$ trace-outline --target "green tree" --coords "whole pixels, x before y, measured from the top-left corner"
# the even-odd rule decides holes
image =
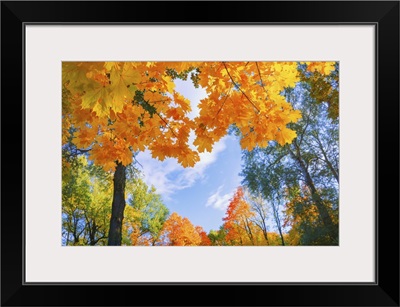
[[[63,245],[105,245],[107,241],[107,234],[109,225],[111,192],[111,177],[100,168],[89,164],[85,156],[71,156],[68,152],[64,151],[63,166],[62,189],[62,219]]]
[[[244,184],[248,186],[253,193],[261,193],[272,207],[277,227],[283,243],[284,237],[282,231],[282,206],[290,202],[296,209],[286,210],[286,214],[293,214],[288,220],[297,221],[296,225],[303,225],[299,243],[304,245],[321,244],[334,245],[338,244],[338,185],[339,181],[338,144],[338,117],[332,115],[332,108],[337,108],[327,102],[321,97],[317,100],[314,93],[316,85],[311,82],[313,74],[309,73],[304,66],[302,74],[307,74],[309,78],[307,82],[300,82],[295,88],[285,90],[285,98],[292,103],[294,107],[302,111],[302,120],[289,126],[296,131],[297,136],[292,143],[282,146],[272,141],[267,148],[257,148],[243,153],[244,167],[242,173],[244,177]],[[311,225],[308,220],[304,219],[304,214],[297,214],[301,211],[310,213],[315,211],[317,217]],[[313,73],[324,80],[335,80],[338,73],[337,69],[331,73],[332,77],[326,78],[317,73]],[[338,91],[335,82],[331,81],[329,85],[332,91]],[[299,221],[299,216],[303,216],[303,222]]]
[[[210,239],[212,247],[213,246],[224,246],[228,245],[227,241],[226,240],[226,231],[222,224],[218,230],[210,230],[208,234],[209,239]]]
[[[125,221],[127,234],[129,237],[132,245],[156,245],[159,239],[162,228],[169,214],[169,210],[163,203],[160,195],[156,193],[155,187],[149,188],[141,178],[137,178],[127,187],[128,199],[128,205],[125,209]]]

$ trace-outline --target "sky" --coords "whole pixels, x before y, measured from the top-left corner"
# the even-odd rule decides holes
[[[239,175],[241,168],[241,153],[239,141],[235,136],[226,136],[213,146],[211,153],[207,152],[200,153],[200,160],[193,168],[183,168],[174,158],[168,158],[161,162],[152,158],[149,151],[142,152],[136,157],[144,176],[144,180],[149,187],[153,186],[162,197],[164,204],[169,208],[170,213],[176,212],[183,217],[187,217],[195,226],[201,226],[208,233],[211,229],[218,230],[223,223],[222,219],[237,187],[239,186],[242,179]],[[202,98],[206,97],[206,91],[200,87],[196,89],[190,81],[175,80],[176,86],[175,90],[190,100],[192,105],[192,111],[188,116],[194,118],[199,112],[197,105]],[[190,141],[194,141],[194,134],[191,134]]]

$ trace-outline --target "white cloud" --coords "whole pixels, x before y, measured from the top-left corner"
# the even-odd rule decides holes
[[[152,158],[151,153],[147,150],[141,153],[136,157],[144,174],[144,181],[150,186],[154,185],[158,193],[163,195],[164,199],[170,199],[173,194],[178,191],[192,186],[196,183],[205,179],[206,179],[206,169],[217,160],[218,154],[226,149],[226,137],[215,144],[211,153],[208,152],[200,153],[200,160],[193,168],[184,168],[174,159],[170,158],[160,161]]]
[[[197,183],[207,179],[206,169],[217,160],[218,154],[222,152],[226,149],[226,139],[228,136],[223,138],[213,146],[212,153],[208,152],[200,153],[200,161],[196,163],[194,167],[190,168],[183,168],[175,159],[169,158],[162,161],[153,159],[149,151],[141,152],[137,157],[139,163],[141,164],[145,182],[150,186],[154,185],[158,193],[162,195],[165,200],[171,200],[174,193],[192,186]],[[190,80],[184,81],[177,79],[175,80],[176,90],[191,101],[192,110],[187,116],[192,119],[199,115],[199,110],[198,105],[201,99],[207,97],[206,91],[200,87],[196,89]],[[193,144],[195,137],[194,131],[191,131],[189,138],[189,145],[194,151],[196,148]]]
[[[207,97],[207,94],[205,89],[200,86],[197,88],[195,88],[191,80],[184,81],[179,79],[177,79],[174,81],[176,85],[176,90],[191,101],[191,106],[192,110],[186,115],[191,119],[192,119],[198,116],[200,111],[199,110],[198,105],[200,101],[201,100]]]
[[[216,192],[209,197],[206,203],[206,207],[210,206],[214,208],[222,211],[226,211],[231,199],[233,198],[234,192],[234,191],[229,192],[231,193],[222,194],[223,185],[219,186]]]

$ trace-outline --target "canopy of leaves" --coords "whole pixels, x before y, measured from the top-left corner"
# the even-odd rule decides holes
[[[193,166],[199,159],[199,152],[211,151],[214,144],[226,134],[230,126],[234,125],[240,130],[242,137],[240,142],[243,149],[252,150],[255,146],[264,147],[273,139],[283,145],[291,142],[296,135],[295,131],[287,127],[289,123],[297,121],[302,115],[298,110],[294,110],[281,94],[284,88],[294,86],[300,77],[297,62],[62,62],[63,108],[63,142],[70,140],[80,149],[90,150],[89,158],[106,170],[114,170],[116,160],[125,165],[131,164],[133,153],[149,149],[154,157],[162,161],[167,157],[175,157],[183,167]],[[191,102],[176,91],[174,81],[177,78],[185,79],[189,77],[195,85],[204,87],[208,95],[199,105],[200,115],[192,120],[188,115],[191,110]],[[194,149],[188,144],[190,131],[195,132]],[[330,66],[321,62],[322,71],[326,74]]]
[[[110,175],[104,172],[101,168],[88,164],[87,160],[85,156],[79,156],[63,160],[62,197],[62,211],[63,245],[105,245],[108,231],[111,207],[112,188]]]
[[[127,174],[126,198],[128,202],[124,214],[122,240],[124,245],[176,245],[180,246],[235,245],[280,245],[285,241],[292,245],[337,245],[339,164],[338,159],[338,121],[339,117],[338,90],[338,64],[332,62],[114,62],[64,62],[62,88],[63,196],[63,245],[105,245],[111,212],[112,180],[109,171],[113,171],[117,162],[131,166],[136,153],[148,149],[154,158],[161,160],[173,156],[183,167],[190,167],[199,161],[199,152],[212,151],[213,145],[230,131],[234,131],[240,138],[240,144],[243,150],[243,183],[246,189],[238,188],[228,207],[221,228],[208,234],[199,226],[194,226],[188,219],[175,213],[171,215],[154,188],[150,188],[134,174]],[[190,101],[174,90],[176,78],[191,79],[194,85],[203,87],[208,95],[198,105],[199,115],[193,119],[190,115],[192,106]],[[267,224],[268,219],[273,222],[278,233],[269,231]],[[194,136],[193,145],[189,141],[189,134]]]
[[[332,118],[332,105],[325,101],[319,101],[312,95],[314,86],[310,83],[313,78],[309,73],[309,80],[298,83],[294,89],[285,91],[286,99],[302,112],[302,119],[290,126],[299,136],[290,144],[283,146],[272,142],[268,148],[257,148],[252,151],[243,152],[243,164],[242,174],[244,178],[243,184],[247,185],[253,193],[262,195],[272,209],[276,219],[277,227],[289,229],[290,244],[299,245],[336,245],[338,241],[338,229],[339,149],[339,126],[338,118]],[[336,75],[338,71],[333,71],[331,75]],[[319,77],[321,72],[315,72]]]
[[[178,246],[194,246],[202,244],[202,238],[200,235],[199,231],[202,232],[202,229],[196,230],[196,227],[192,224],[188,218],[184,217],[184,218],[175,212],[171,214],[171,215],[165,223],[163,228],[161,237],[163,241],[163,245]]]
[[[125,223],[127,234],[130,237],[131,245],[155,245],[159,238],[161,230],[169,214],[169,210],[163,203],[160,195],[156,193],[156,189],[153,187],[149,189],[142,179],[138,178],[130,185],[127,192],[129,195],[128,205],[125,209]]]

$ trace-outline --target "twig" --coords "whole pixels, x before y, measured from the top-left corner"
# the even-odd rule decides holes
[[[225,63],[226,62],[222,62],[226,70],[228,75],[233,83],[246,98],[252,105],[257,111],[259,114],[260,112],[260,110],[258,108],[251,100],[241,88],[233,79]]]

